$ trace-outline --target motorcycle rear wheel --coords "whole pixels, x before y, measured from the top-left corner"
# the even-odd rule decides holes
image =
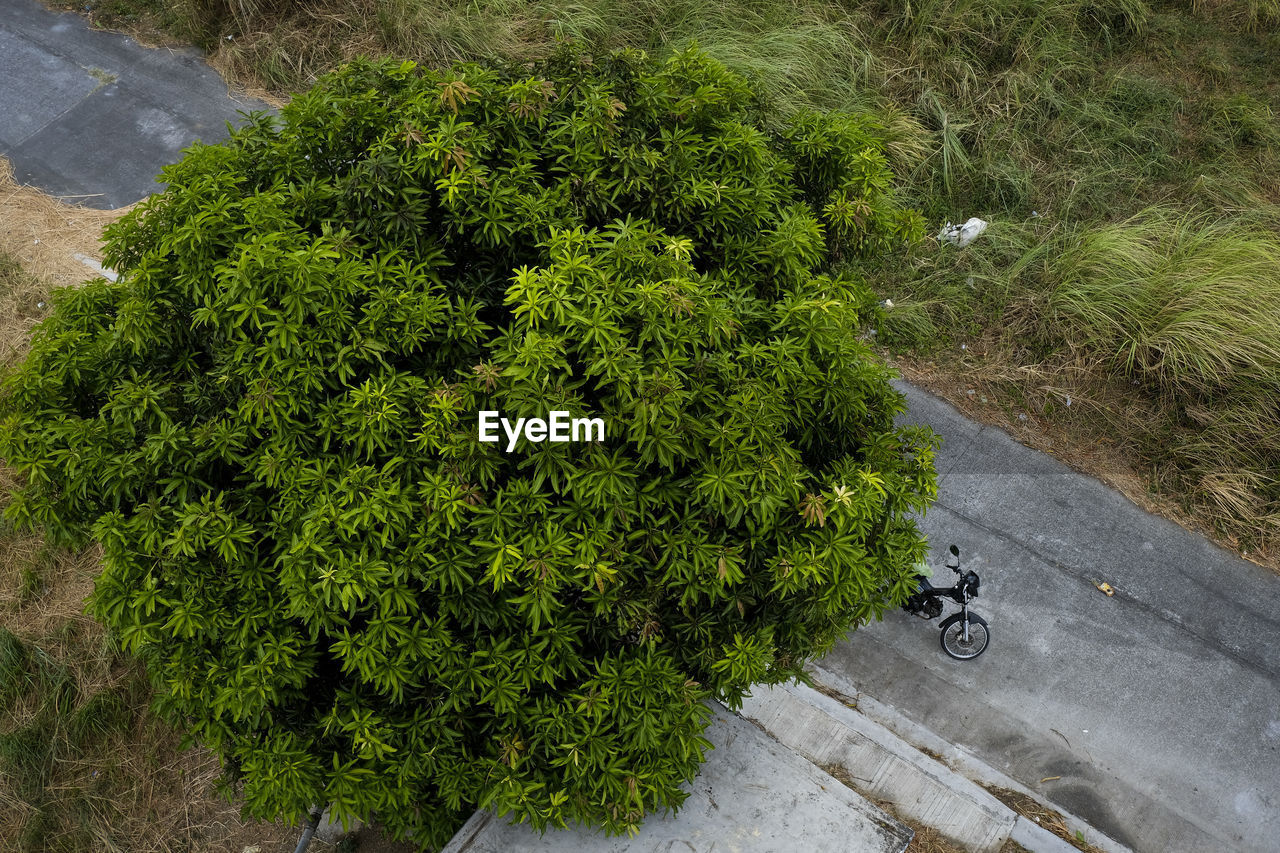
[[[971,660],[982,654],[989,644],[990,635],[988,628],[985,624],[973,620],[969,620],[969,641],[964,641],[964,624],[962,620],[956,620],[944,626],[941,632],[940,641],[943,651],[949,656],[958,660]]]

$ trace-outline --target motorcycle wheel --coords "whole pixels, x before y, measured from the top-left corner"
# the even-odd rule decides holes
[[[964,641],[964,624],[962,620],[957,619],[943,626],[940,637],[942,649],[949,656],[958,660],[971,660],[982,654],[988,646],[990,637],[988,628],[985,624],[973,620],[969,621],[969,642]]]

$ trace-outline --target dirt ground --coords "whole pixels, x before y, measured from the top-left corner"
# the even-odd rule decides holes
[[[1134,452],[1118,441],[1075,429],[1069,423],[1041,417],[1028,407],[1016,405],[1004,396],[994,373],[1019,369],[1008,365],[991,364],[978,357],[967,359],[923,359],[906,356],[891,357],[886,351],[884,357],[906,380],[944,399],[972,420],[1002,429],[1020,443],[1050,455],[1077,471],[1097,479],[1119,492],[1143,510],[1170,520],[1251,562],[1280,573],[1280,548],[1272,547],[1261,550],[1249,550],[1233,537],[1223,536],[1195,518],[1169,497],[1152,491],[1147,474],[1134,465]],[[1099,399],[1094,405],[1107,405],[1106,399]]]

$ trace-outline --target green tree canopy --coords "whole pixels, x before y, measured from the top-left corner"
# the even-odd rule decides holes
[[[706,698],[737,704],[752,684],[788,681],[850,629],[906,598],[926,547],[911,517],[935,496],[931,433],[892,426],[903,400],[858,332],[876,302],[859,279],[834,271],[920,235],[919,217],[897,206],[873,119],[809,113],[768,121],[748,84],[694,49],[660,63],[637,52],[592,58],[567,50],[535,66],[428,71],[408,63],[355,63],[329,76],[274,117],[259,114],[221,146],[198,146],[163,174],[168,186],[110,229],[106,261],[122,278],[59,291],[26,360],[5,379],[0,452],[25,480],[6,514],[66,542],[101,541],[104,557],[91,608],[149,667],[164,712],[222,755],[253,816],[298,819],[316,802],[437,843],[477,804],[545,826],[585,820],[624,832],[654,810],[678,805],[705,752]],[[478,439],[478,411],[533,418],[557,409],[605,421],[604,442],[489,444]]]

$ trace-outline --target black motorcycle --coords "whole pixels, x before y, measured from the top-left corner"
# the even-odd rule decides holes
[[[989,644],[990,634],[986,621],[975,613],[970,612],[968,602],[977,596],[980,584],[979,576],[972,570],[962,573],[959,567],[959,549],[952,544],[946,565],[961,577],[953,587],[934,587],[927,577],[921,577],[919,589],[903,605],[903,609],[912,614],[928,620],[936,618],[942,614],[944,607],[942,599],[947,597],[961,606],[961,612],[953,614],[942,621],[940,642],[945,654],[959,660],[971,660],[982,654]]]

